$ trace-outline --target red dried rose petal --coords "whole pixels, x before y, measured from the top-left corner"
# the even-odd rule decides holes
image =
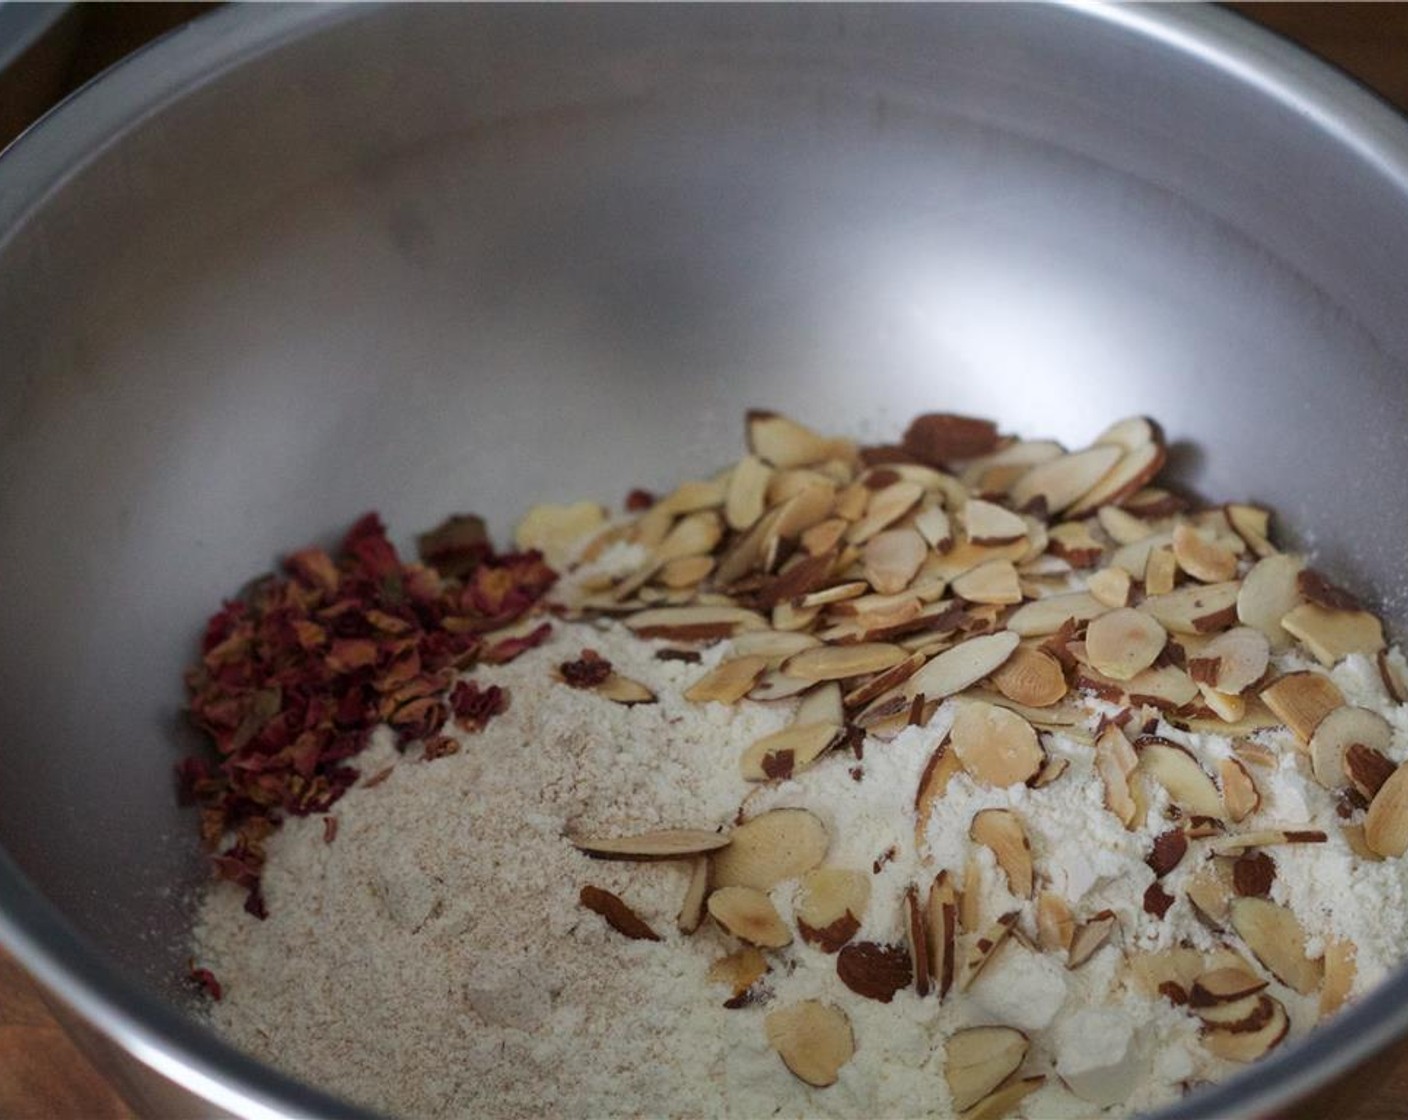
[[[203,967],[197,967],[192,960],[188,967],[188,979],[209,998],[215,1001],[221,1001],[223,994],[222,986],[211,970]]]
[[[582,649],[580,659],[561,663],[559,669],[563,682],[574,688],[584,689],[598,687],[610,676],[613,670],[612,663],[591,649]]]
[[[495,684],[483,690],[475,681],[459,681],[449,695],[449,701],[456,725],[467,732],[476,733],[483,730],[491,718],[508,710],[509,696],[508,692]]]

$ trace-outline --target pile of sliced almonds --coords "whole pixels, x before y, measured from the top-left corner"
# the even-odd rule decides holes
[[[569,618],[617,618],[639,637],[670,642],[657,656],[698,661],[697,646],[729,639],[728,656],[692,682],[685,695],[695,703],[794,700],[792,723],[754,743],[739,758],[740,779],[752,783],[784,781],[866,734],[884,739],[928,718],[943,700],[959,701],[950,734],[927,765],[913,803],[920,831],[956,774],[991,787],[1060,783],[1066,760],[1047,756],[1042,736],[1055,730],[1092,743],[1109,810],[1131,831],[1146,825],[1152,784],[1166,792],[1174,817],[1148,857],[1157,877],[1144,908],[1158,918],[1176,901],[1162,883],[1198,841],[1200,863],[1181,888],[1200,919],[1245,946],[1253,961],[1135,954],[1130,967],[1202,1021],[1209,1051],[1234,1061],[1251,1060],[1277,1044],[1288,1030],[1285,1008],[1265,991],[1263,971],[1302,995],[1319,991],[1325,1014],[1342,1005],[1354,980],[1353,946],[1336,945],[1312,962],[1296,916],[1268,899],[1278,845],[1324,842],[1325,833],[1238,829],[1262,804],[1255,772],[1279,764],[1279,742],[1305,754],[1312,777],[1345,800],[1345,836],[1364,859],[1395,858],[1408,851],[1408,768],[1389,761],[1390,726],[1374,712],[1349,706],[1325,671],[1353,653],[1375,659],[1387,697],[1402,704],[1406,685],[1388,659],[1381,620],[1271,539],[1269,511],[1252,505],[1197,506],[1154,483],[1166,456],[1160,428],[1141,416],[1112,425],[1085,449],[1002,436],[991,422],[939,413],[917,417],[898,446],[866,447],[821,435],[774,412],[747,415],[747,455],[711,478],[687,482],[624,522],[589,504],[534,507],[516,537],[573,573],[558,605]],[[990,849],[1009,894],[1030,905],[1026,933],[1021,911],[987,915],[980,869],[972,861],[960,885],[947,870],[908,891],[903,942],[854,943],[871,889],[865,872],[822,866],[829,840],[819,819],[801,808],[769,811],[726,832],[677,832],[575,843],[593,856],[695,860],[678,927],[692,932],[706,915],[744,945],[715,968],[735,1007],[762,997],[767,956],[794,938],[767,893],[780,882],[801,879],[796,935],[837,958],[839,976],[857,994],[887,1001],[903,986],[940,998],[967,987],[1013,935],[1077,968],[1120,932],[1112,912],[1078,915],[1047,889],[1017,812],[987,809],[971,821],[972,843]],[[1041,1082],[1020,1076],[1026,1036],[994,1026],[953,1036],[946,1068],[956,1107],[996,1117]],[[812,1001],[770,1013],[765,1032],[791,1071],[811,1085],[830,1085],[856,1045],[844,1010]],[[1212,772],[1184,747],[1154,732],[1160,723],[1233,738],[1237,750]],[[595,687],[607,699],[632,704],[655,699],[648,689],[613,672]],[[1276,675],[1272,658],[1297,647],[1322,668]],[[1119,712],[1089,732],[1091,696]],[[622,575],[622,554],[639,560]]]

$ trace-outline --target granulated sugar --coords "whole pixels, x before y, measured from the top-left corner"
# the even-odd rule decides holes
[[[1019,808],[1038,864],[1078,914],[1114,910],[1125,934],[1075,971],[1015,940],[969,990],[940,1002],[902,989],[889,1004],[860,997],[839,981],[834,958],[800,941],[771,954],[767,1005],[725,1009],[728,988],[707,981],[708,966],[737,946],[709,921],[689,936],[675,929],[688,864],[590,861],[564,839],[565,833],[623,834],[654,828],[713,828],[733,821],[744,791],[736,761],[746,745],[788,723],[792,703],[688,704],[679,694],[726,653],[727,643],[703,650],[700,665],[656,659],[653,645],[611,625],[557,624],[553,640],[504,667],[477,670],[474,679],[507,687],[512,705],[454,755],[428,762],[398,755],[384,736],[358,761],[364,775],[395,767],[382,783],[353,790],[335,806],[336,838],[327,844],[321,819],[290,820],[271,840],[264,884],[270,916],[262,923],[245,914],[239,889],[218,883],[208,895],[196,937],[198,957],[219,975],[226,996],[210,1010],[215,1026],[260,1059],[357,1102],[405,1116],[896,1116],[952,1114],[943,1068],[944,1041],[958,1028],[987,1023],[1019,1026],[1033,1038],[1027,1068],[1059,1074],[1021,1104],[1020,1115],[1047,1118],[1089,1116],[1097,1103],[1132,1112],[1178,1097],[1186,1085],[1231,1071],[1198,1046],[1198,1021],[1167,1001],[1138,991],[1128,980],[1125,952],[1181,944],[1217,946],[1178,888],[1186,865],[1165,880],[1178,900],[1162,921],[1143,912],[1142,895],[1154,878],[1142,856],[1165,821],[1157,799],[1142,830],[1126,831],[1105,808],[1091,748],[1073,736],[1050,735],[1045,747],[1071,765],[1048,789],[986,789],[957,774],[915,847],[914,789],[953,717],[951,704],[887,742],[867,738],[861,762],[839,753],[793,779],[755,788],[746,812],[801,805],[818,814],[832,835],[827,865],[873,871],[873,891],[858,938],[901,942],[904,887],[975,860],[983,875],[984,919],[1016,906],[989,851],[967,839],[973,814],[990,806]],[[1364,865],[1343,848],[1328,791],[1300,779],[1290,751],[1249,826],[1318,822],[1332,833],[1329,843],[1279,848],[1274,898],[1293,907],[1315,946],[1337,933],[1360,945],[1358,992],[1405,954],[1403,860]],[[763,1034],[766,1010],[812,997],[844,1007],[858,1046],[833,1087],[814,1090],[789,1074]],[[587,646],[657,692],[660,703],[626,708],[554,680],[553,668]],[[587,882],[619,894],[663,939],[629,941],[577,902]],[[1402,715],[1385,702],[1370,673],[1351,658],[1336,676],[1351,700],[1396,718],[1395,762],[1408,755]],[[1300,1033],[1316,1021],[1314,1001],[1271,983]],[[1227,752],[1226,741],[1159,728],[1207,762]],[[783,920],[793,925],[793,887],[771,892]]]

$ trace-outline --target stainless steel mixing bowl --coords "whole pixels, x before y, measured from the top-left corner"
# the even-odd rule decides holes
[[[1408,128],[1390,112],[1327,68],[1216,9],[982,7],[259,7],[222,10],[142,53],[61,107],[0,159],[0,938],[44,982],[145,1113],[346,1114],[347,1109],[231,1052],[187,1015],[180,986],[192,891],[203,875],[191,818],[174,805],[170,763],[193,745],[179,718],[181,670],[206,611],[282,551],[379,507],[403,537],[457,508],[480,509],[502,533],[528,498],[605,497],[706,468],[738,445],[742,409],[769,404],[821,425],[875,433],[926,407],[998,415],[1011,429],[1080,441],[1127,412],[1156,414],[1178,444],[1178,474],[1205,493],[1271,502],[1349,585],[1376,593],[1400,635],[1408,618],[1408,533],[1402,485],[1408,464]],[[1323,1031],[1169,1115],[1261,1112],[1350,1066],[1408,1027],[1408,976],[1402,975]],[[152,1069],[207,1103],[169,1094]]]

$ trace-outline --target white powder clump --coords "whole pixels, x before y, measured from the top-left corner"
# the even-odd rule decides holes
[[[1162,919],[1145,911],[1153,838],[1170,827],[1168,800],[1152,782],[1145,824],[1127,831],[1107,809],[1087,726],[1042,736],[1047,755],[1066,759],[1069,769],[1047,788],[987,789],[960,772],[922,823],[912,809],[921,774],[952,724],[953,704],[942,705],[928,725],[833,754],[790,780],[747,788],[737,758],[751,742],[788,724],[793,703],[689,704],[681,693],[727,653],[727,643],[703,650],[699,665],[655,657],[656,648],[614,625],[556,624],[553,639],[508,665],[476,670],[474,680],[507,688],[511,706],[452,755],[432,761],[398,755],[385,731],[356,762],[365,775],[394,766],[384,783],[355,788],[333,807],[339,830],[328,844],[321,819],[292,819],[269,840],[263,886],[270,917],[262,923],[243,912],[241,890],[218,883],[205,900],[194,947],[226,991],[209,1013],[216,1027],[253,1055],[360,1103],[403,1116],[946,1116],[954,1111],[943,1072],[946,1041],[957,1029],[995,1023],[1020,1027],[1032,1040],[1022,1073],[1048,1076],[1014,1115],[1045,1120],[1154,1108],[1180,1096],[1186,1083],[1225,1076],[1232,1068],[1206,1054],[1194,1016],[1130,982],[1127,954],[1187,944],[1209,952],[1223,943],[1195,914],[1182,888],[1202,859],[1188,858],[1160,882],[1176,900]],[[776,807],[806,807],[822,819],[832,836],[825,864],[866,872],[873,888],[857,940],[904,944],[904,891],[947,870],[961,883],[971,864],[982,881],[982,919],[1017,910],[1017,929],[967,991],[940,1000],[903,989],[885,1004],[853,993],[837,976],[836,958],[799,939],[770,956],[760,1003],[728,1010],[729,988],[708,981],[709,967],[737,946],[709,921],[690,936],[675,927],[689,865],[592,861],[567,842],[568,834],[616,835],[656,828],[716,828],[733,822],[746,792],[748,817]],[[1327,843],[1278,846],[1272,897],[1297,913],[1316,953],[1334,936],[1358,945],[1357,995],[1408,954],[1406,861],[1365,862],[1342,839],[1332,794],[1307,779],[1302,755],[1279,742],[1280,768],[1256,770],[1263,805],[1241,828],[1287,823],[1326,830]],[[1014,896],[991,852],[968,837],[974,814],[991,807],[1013,809],[1026,829],[1042,887],[1060,895],[1080,921],[1110,909],[1120,934],[1078,969],[1036,948],[1035,903]],[[833,1087],[813,1089],[789,1074],[763,1032],[766,1012],[809,998],[843,1008],[858,1046]],[[590,647],[657,693],[659,703],[625,707],[555,681],[553,667]],[[1408,759],[1408,720],[1376,688],[1377,675],[1351,657],[1333,675],[1350,701],[1381,711],[1394,724],[1393,760]],[[662,939],[630,941],[578,904],[585,883],[618,894]],[[1157,733],[1185,746],[1213,772],[1230,744],[1160,723]],[[1299,1034],[1316,1022],[1316,1002],[1272,983]],[[782,883],[770,895],[791,928],[798,883]],[[626,567],[631,557],[606,556],[606,567]]]

